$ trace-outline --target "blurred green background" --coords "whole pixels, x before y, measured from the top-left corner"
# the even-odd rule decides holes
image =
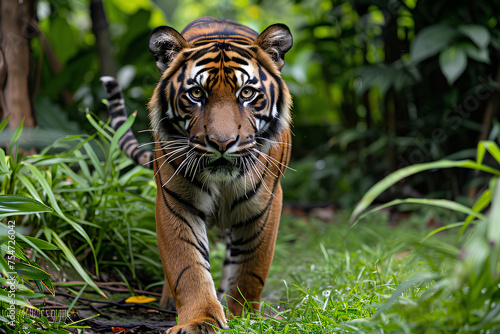
[[[138,120],[134,126],[135,133],[148,128],[146,105],[160,75],[146,44],[151,30],[158,25],[169,25],[180,31],[191,21],[201,16],[209,16],[229,18],[249,26],[259,32],[275,22],[288,24],[294,37],[294,46],[286,56],[283,74],[294,97],[293,120],[293,159],[291,165],[297,172],[289,171],[283,181],[286,201],[329,202],[350,209],[370,186],[392,171],[407,165],[445,158],[473,158],[479,139],[495,138],[498,132],[498,95],[500,36],[499,23],[500,1],[442,0],[438,1],[392,0],[386,1],[344,0],[246,0],[228,1],[190,0],[184,1],[104,0],[104,6],[108,20],[118,78],[124,89],[129,113],[138,109]],[[33,72],[32,89],[36,91],[36,116],[40,127],[50,130],[51,135],[73,134],[93,130],[83,116],[87,108],[106,117],[101,101],[103,94],[99,80],[100,65],[88,2],[73,0],[39,0],[37,9],[40,28],[48,39],[63,69],[56,74],[44,57],[39,37],[32,40]],[[414,177],[411,181],[393,187],[391,196],[420,196],[452,198],[469,202],[476,192],[471,172],[446,170]],[[139,133],[141,142],[150,142],[149,134]]]

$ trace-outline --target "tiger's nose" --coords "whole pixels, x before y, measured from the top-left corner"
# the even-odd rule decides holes
[[[209,146],[210,146],[216,149],[221,153],[225,152],[231,147],[236,144],[237,141],[239,137],[238,135],[235,139],[234,137],[228,138],[220,136],[209,135],[206,139]]]

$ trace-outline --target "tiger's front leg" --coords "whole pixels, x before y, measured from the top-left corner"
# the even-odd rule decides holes
[[[240,316],[244,308],[259,311],[262,291],[272,262],[282,206],[282,193],[281,186],[277,182],[272,196],[264,189],[266,197],[265,206],[258,209],[250,216],[245,219],[235,223],[230,230],[226,231],[227,243],[226,257],[223,269],[223,275],[219,292],[221,298],[226,298],[229,311],[233,316]],[[223,297],[223,293],[229,296]]]
[[[221,305],[217,299],[215,288],[210,272],[208,241],[207,239],[205,223],[199,216],[189,211],[179,198],[180,195],[173,191],[164,184],[164,178],[159,173],[157,177],[158,191],[157,195],[156,218],[158,245],[161,258],[169,288],[175,300],[178,316],[178,325],[168,330],[167,333],[216,333],[215,328],[227,328],[225,316]]]

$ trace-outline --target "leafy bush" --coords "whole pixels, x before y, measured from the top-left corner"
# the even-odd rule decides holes
[[[56,246],[42,240],[23,235],[17,231],[16,220],[7,220],[5,224],[0,224],[0,309],[1,313],[0,318],[2,322],[0,326],[0,333],[7,333],[16,332],[23,333],[27,332],[32,333],[41,332],[51,329],[55,333],[69,333],[68,328],[82,328],[72,323],[67,324],[54,320],[51,324],[43,313],[38,317],[31,317],[27,311],[35,309],[27,300],[35,298],[42,298],[46,296],[42,293],[35,293],[31,288],[30,281],[34,282],[40,292],[44,291],[44,287],[54,296],[54,289],[50,280],[51,275],[42,269],[36,262],[29,259],[24,249],[29,247],[40,256],[46,258],[58,270],[58,266],[45,254],[43,250],[58,250]],[[52,211],[52,209],[37,201],[23,195],[0,195],[0,219],[22,215],[31,215],[44,212]]]
[[[17,225],[30,226],[35,237],[42,237],[54,244],[62,251],[53,254],[58,263],[69,263],[89,286],[102,293],[84,267],[98,277],[103,271],[109,274],[117,274],[113,268],[125,268],[125,275],[137,279],[144,278],[147,283],[156,278],[161,279],[158,269],[161,265],[157,252],[154,219],[154,199],[156,190],[151,171],[133,164],[129,159],[123,156],[118,146],[118,139],[136,118],[132,117],[115,133],[106,125],[87,113],[87,118],[97,131],[93,136],[81,135],[58,140],[39,154],[26,157],[19,162],[16,155],[5,157],[6,164],[2,166],[4,174],[1,186],[1,194],[27,195],[41,202],[49,203],[54,212],[24,217]],[[22,127],[14,134],[13,143],[20,137]],[[137,275],[138,268],[143,275]]]
[[[352,214],[351,223],[355,225],[366,216],[385,207],[407,203],[435,206],[455,211],[464,215],[464,220],[437,229],[429,234],[417,247],[416,254],[426,255],[429,259],[421,272],[416,272],[406,281],[401,283],[384,305],[379,308],[374,318],[401,319],[398,326],[403,330],[422,333],[433,332],[471,332],[476,333],[481,331],[496,332],[500,329],[500,296],[498,287],[500,286],[500,185],[499,181],[500,170],[484,163],[486,152],[500,165],[500,149],[496,143],[491,141],[483,141],[478,144],[476,161],[467,160],[457,161],[444,160],[407,167],[393,173],[372,187],[365,195]],[[398,199],[367,211],[369,204],[385,190],[404,178],[423,171],[453,167],[475,169],[492,175],[487,188],[480,195],[472,208],[453,201],[429,199]],[[429,243],[429,237],[441,231],[459,227],[457,245],[435,240]],[[410,299],[401,296],[410,289],[420,288],[420,292]],[[467,229],[471,223],[474,227]],[[465,239],[464,232],[468,232]],[[440,258],[437,262],[436,255]]]

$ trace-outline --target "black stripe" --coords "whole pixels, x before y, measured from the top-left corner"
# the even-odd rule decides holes
[[[131,153],[130,151],[130,156],[132,157],[136,164],[138,164],[138,154],[140,153],[140,149],[136,146],[132,151]]]
[[[257,185],[256,184],[255,190],[252,189],[250,190],[242,196],[232,202],[230,211],[233,211],[237,205],[238,205],[244,202],[245,201],[249,200],[254,196],[255,196],[259,189],[262,185],[262,181],[261,179]]]
[[[110,96],[107,96],[108,103],[109,102],[115,102],[112,100],[121,100],[119,101],[123,100],[123,96],[121,91],[118,91],[118,92]]]
[[[174,293],[178,294],[177,293],[177,290],[180,280],[182,276],[187,270],[191,268],[191,265],[189,265],[183,269],[178,276],[176,282],[174,289]]]
[[[188,220],[178,213],[169,205],[164,191],[162,191],[162,197],[165,205],[168,210],[176,217],[187,225],[191,231],[191,232],[195,239],[198,246],[192,242],[187,240],[184,241],[191,243],[198,251],[199,251],[203,258],[209,262],[209,252],[207,248],[206,250],[203,244],[198,238],[198,237],[194,231],[194,230],[188,221]],[[163,184],[161,176],[161,173],[158,173],[157,176],[159,178],[160,184],[160,188]],[[156,161],[157,169],[158,167],[158,161]],[[160,189],[164,189],[166,188],[162,188]]]
[[[120,126],[124,124],[126,120],[121,120],[116,123],[115,124],[113,128],[114,130],[118,130]]]
[[[202,66],[212,62],[218,63],[221,59],[221,55],[220,53],[214,58],[206,58],[199,61],[194,65],[196,66]]]
[[[209,261],[209,255],[208,250],[206,250],[200,246],[189,240],[183,238],[179,238],[179,240],[183,241],[194,247],[202,256],[208,263]]]
[[[264,286],[264,280],[258,275],[253,272],[249,272],[250,275],[258,279],[262,286]]]
[[[121,146],[122,151],[126,152],[128,149],[135,145],[136,146],[138,146],[138,144],[136,140],[133,140],[136,138],[130,139],[129,140],[127,135],[124,140]],[[123,136],[122,138],[124,138]],[[133,135],[132,136],[133,138]]]
[[[259,72],[259,76],[261,81],[262,82],[267,80],[267,76],[263,70],[263,69],[259,62],[257,62]]]
[[[260,120],[262,120],[266,122],[268,122],[272,121],[272,117],[266,115],[258,114],[254,114],[254,117]]]
[[[193,205],[183,198],[178,194],[168,188],[164,187],[162,188],[172,197],[182,204],[190,213],[199,217],[204,221],[205,221],[206,217],[205,213],[198,209],[193,206]]]
[[[110,81],[106,81],[104,84],[106,88],[107,92],[108,93],[114,89],[119,86],[116,80],[114,79]]]
[[[248,65],[248,62],[245,60],[241,58],[237,57],[233,57],[232,59],[231,57],[231,60],[241,65]]]
[[[268,217],[267,215],[266,219],[262,225],[261,225],[259,230],[254,232],[251,236],[245,239],[241,238],[237,240],[231,240],[231,243],[229,247],[232,251],[233,246],[242,246],[254,240],[264,231],[265,227],[267,224],[269,214],[268,212]]]
[[[230,251],[230,256],[233,257],[237,257],[241,255],[248,255],[253,253],[258,249],[259,249],[264,239],[265,238],[261,238],[261,240],[259,240],[258,244],[248,249],[235,248],[231,248]]]
[[[269,208],[269,202],[264,209],[255,215],[243,221],[241,221],[235,224],[230,228],[233,230],[238,229],[242,227],[244,227],[254,222],[264,215]]]

